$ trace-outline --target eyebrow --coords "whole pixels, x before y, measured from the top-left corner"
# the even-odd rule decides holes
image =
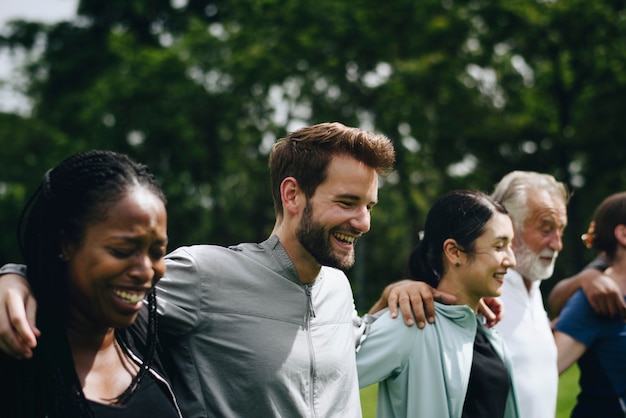
[[[561,224],[561,220],[556,217],[552,216],[547,216],[540,218],[540,223],[543,224],[548,224],[557,225]],[[567,226],[567,222],[565,222],[560,226],[565,227]]]
[[[134,243],[142,243],[145,241],[144,238],[139,237],[135,235],[129,235],[124,234],[120,235],[114,235],[109,238],[116,240],[117,240]],[[165,239],[155,239],[154,242],[158,244],[167,245],[169,241],[170,240],[166,237]]]
[[[335,197],[338,199],[345,199],[353,201],[358,202],[362,200],[359,196],[351,194],[340,194]],[[371,201],[367,204],[371,205],[375,205],[378,204],[378,200],[374,200],[376,201]]]

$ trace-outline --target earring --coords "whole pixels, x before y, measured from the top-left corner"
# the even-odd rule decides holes
[[[455,267],[458,267],[456,268],[460,267],[460,263],[458,262],[456,262],[455,265]]]

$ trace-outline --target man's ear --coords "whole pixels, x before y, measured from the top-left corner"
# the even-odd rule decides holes
[[[454,239],[449,238],[444,241],[443,246],[443,253],[450,263],[451,264],[455,265],[462,262],[462,258],[464,254],[457,243]]]
[[[300,211],[300,207],[302,200],[303,193],[298,184],[297,180],[293,177],[287,177],[281,182],[280,191],[283,208],[287,212],[292,215],[296,214]]]

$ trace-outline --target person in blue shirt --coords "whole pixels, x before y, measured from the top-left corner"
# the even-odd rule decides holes
[[[558,352],[558,369],[561,374],[577,361],[580,371],[579,384],[581,389],[572,413],[571,417],[624,417],[626,412],[626,323],[619,317],[608,317],[595,313],[591,305],[582,290],[578,290],[566,303],[555,326],[554,334]],[[620,192],[607,197],[596,209],[592,222],[593,226],[586,235],[586,245],[605,255],[611,265],[603,273],[612,278],[621,290],[622,295],[626,294],[626,192]]]
[[[481,297],[499,297],[507,269],[515,267],[515,257],[511,246],[514,232],[512,222],[503,206],[481,191],[459,190],[444,194],[434,203],[427,216],[423,238],[409,256],[408,269],[410,278],[424,281],[441,291],[454,295],[457,301],[455,305],[435,304],[436,316],[434,324],[423,329],[408,328],[399,320],[383,314],[375,321],[357,354],[357,364],[360,388],[378,383],[377,417],[384,417],[512,417],[519,417],[517,402],[511,376],[511,366],[504,344],[497,331],[487,328],[478,314],[478,308]]]

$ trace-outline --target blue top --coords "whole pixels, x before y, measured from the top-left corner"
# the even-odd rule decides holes
[[[582,290],[578,290],[564,306],[555,329],[568,335],[585,345],[587,349],[578,361],[580,372],[579,383],[581,390],[578,396],[577,403],[572,413],[571,417],[608,417],[615,416],[624,417],[626,409],[626,324],[620,319],[612,319],[595,314]]]

